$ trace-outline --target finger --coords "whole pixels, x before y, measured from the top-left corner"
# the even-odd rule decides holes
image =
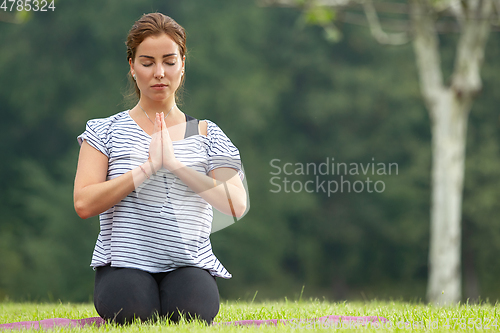
[[[162,113],[161,121],[162,131],[166,131],[164,132],[169,133],[166,124],[163,112]]]
[[[158,113],[156,113],[155,121],[154,126],[154,133],[156,133],[160,131],[161,129],[161,123],[159,121]]]

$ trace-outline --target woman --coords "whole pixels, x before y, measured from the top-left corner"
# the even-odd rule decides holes
[[[246,192],[242,183],[243,175],[238,150],[217,125],[208,120],[199,121],[183,113],[176,105],[176,92],[184,81],[186,46],[185,30],[169,17],[159,13],[151,13],[141,17],[131,28],[126,43],[130,72],[139,100],[136,106],[107,118],[90,120],[87,124],[85,132],[77,138],[81,146],[74,188],[74,208],[82,219],[100,214],[100,231],[94,251],[91,265],[96,271],[94,297],[95,308],[101,317],[121,323],[131,322],[135,318],[146,320],[162,316],[177,322],[182,314],[189,318],[199,318],[211,324],[219,309],[219,296],[215,277],[230,278],[230,274],[212,253],[209,237],[212,218],[212,206],[224,213],[239,217],[244,214],[246,207]]]

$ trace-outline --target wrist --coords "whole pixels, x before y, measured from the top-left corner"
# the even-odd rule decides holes
[[[139,165],[139,167],[147,179],[150,179],[150,174],[146,171],[145,164],[141,165]]]
[[[179,161],[176,158],[171,161],[167,162],[169,163],[164,163],[163,165],[168,171],[173,172],[174,172],[179,169],[185,166]]]
[[[149,170],[152,175],[156,175],[156,172],[161,169],[162,166],[160,162],[158,165],[155,165],[155,164],[150,157],[149,157],[147,161],[145,162],[146,166],[145,167]]]
[[[151,159],[148,159],[148,166],[150,170],[152,175],[155,175],[156,173],[159,169],[160,168],[156,169],[154,165],[154,164]]]

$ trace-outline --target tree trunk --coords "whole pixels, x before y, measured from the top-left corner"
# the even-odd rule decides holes
[[[428,301],[439,304],[452,304],[461,300],[461,217],[467,122],[468,115],[474,96],[481,90],[480,69],[483,61],[485,44],[489,33],[492,8],[491,0],[464,1],[460,19],[463,25],[457,48],[457,55],[451,84],[449,88],[443,85],[438,39],[435,27],[435,13],[427,0],[412,0],[411,13],[414,40],[413,44],[417,60],[421,91],[431,119],[432,145],[432,194],[429,261],[429,277],[427,295]]]
[[[441,304],[450,304],[458,302],[461,298],[461,267],[460,263],[461,243],[461,208],[464,173],[467,117],[470,103],[459,100],[452,89],[446,89],[441,91],[437,101],[430,111],[431,115],[432,149],[432,195],[429,261],[429,276],[427,296],[429,301]]]

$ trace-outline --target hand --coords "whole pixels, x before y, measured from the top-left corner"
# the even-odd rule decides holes
[[[172,141],[170,137],[168,129],[165,122],[164,113],[162,112],[159,117],[161,124],[161,129],[162,151],[162,164],[167,170],[172,171],[175,167],[177,160],[175,157],[174,152]]]
[[[153,169],[155,169],[150,171],[153,173],[157,173],[155,172],[162,168],[163,163],[162,158],[163,153],[162,150],[162,138],[161,127],[162,125],[160,119],[160,115],[157,113],[156,115],[153,134],[149,148],[149,159],[152,163]]]

